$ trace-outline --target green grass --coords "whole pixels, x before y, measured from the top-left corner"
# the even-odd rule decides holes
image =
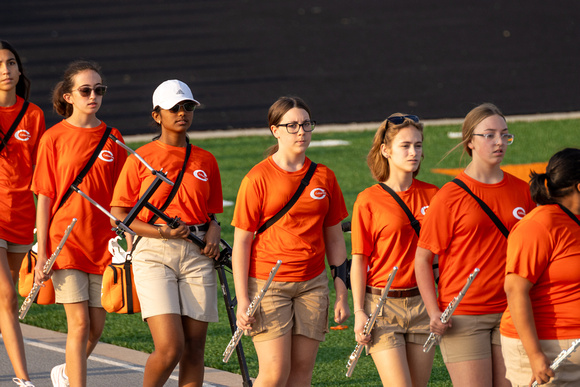
[[[358,193],[374,183],[367,168],[365,159],[376,128],[369,128],[369,131],[341,133],[314,133],[313,140],[336,139],[349,141],[351,145],[325,148],[311,147],[306,154],[313,160],[328,165],[336,174],[350,212]],[[371,358],[363,356],[359,361],[352,377],[345,378],[347,360],[355,345],[352,330],[354,320],[352,316],[345,323],[350,329],[342,331],[331,331],[320,346],[313,378],[313,386],[380,386],[380,380]],[[516,135],[514,143],[509,148],[503,164],[512,164],[547,161],[551,155],[565,147],[580,147],[578,132],[580,121],[576,120],[554,121],[510,124],[510,131]],[[271,136],[260,137],[230,138],[199,140],[192,140],[193,143],[213,153],[219,162],[225,200],[235,201],[238,188],[242,178],[262,157],[264,150],[275,142]],[[441,186],[452,177],[431,173],[432,168],[453,168],[465,166],[470,159],[466,156],[461,158],[461,150],[457,150],[440,162],[442,156],[457,144],[458,140],[447,138],[447,131],[460,131],[460,126],[440,126],[425,128],[424,152],[425,156],[418,179]],[[153,351],[153,344],[146,324],[141,321],[140,315],[121,315],[109,314],[101,341],[147,352]],[[220,323],[210,324],[205,359],[206,366],[239,373],[237,361],[234,354],[227,365],[222,362],[222,354],[231,337],[225,308],[220,294],[218,304],[220,315]],[[26,323],[66,333],[66,323],[63,307],[58,305],[44,306],[33,305],[26,318]],[[450,380],[438,349],[429,386],[451,386]],[[245,336],[242,340],[250,373],[255,378],[258,370],[257,358],[250,339]],[[220,217],[224,239],[233,243],[233,228],[229,225],[233,215],[233,207],[226,207]],[[227,279],[233,294],[233,282],[230,274]],[[350,250],[350,236],[346,234],[347,249]],[[129,144],[135,148],[143,144]]]

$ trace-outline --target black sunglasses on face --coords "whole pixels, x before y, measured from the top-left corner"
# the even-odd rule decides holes
[[[194,111],[197,105],[193,102],[186,102],[184,103],[179,103],[175,105],[169,109],[166,109],[174,113],[178,113],[182,106],[185,112],[190,112]]]
[[[94,88],[92,88],[87,86],[76,89],[82,97],[89,97],[91,94],[94,89],[95,94],[101,96],[105,95],[107,88],[107,86],[101,85]]]
[[[405,115],[403,116],[395,116],[387,118],[387,121],[393,123],[394,125],[398,125],[402,124],[405,120],[405,119],[409,119],[417,123],[420,121],[418,116],[414,115]]]

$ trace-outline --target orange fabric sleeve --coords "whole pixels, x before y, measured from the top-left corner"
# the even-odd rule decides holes
[[[385,287],[388,276],[394,266],[400,268],[392,285],[392,289],[403,289],[417,287],[414,269],[414,259],[418,238],[406,214],[393,197],[377,184],[360,193],[354,205],[351,227],[352,254],[361,254],[368,257],[367,285],[375,287]],[[411,187],[405,191],[396,193],[409,208],[417,220],[421,222],[432,198],[438,190],[436,186],[414,179]]]
[[[191,154],[181,184],[178,189],[177,193],[165,212],[170,217],[178,217],[188,225],[193,225],[209,222],[209,213],[223,213],[223,199],[220,172],[215,158],[211,153],[192,145]],[[111,206],[126,207],[133,207],[155,179],[151,172],[132,154],[128,159],[115,188]],[[142,157],[156,170],[163,169],[169,179],[174,182],[182,169],[184,161],[186,149],[181,147],[174,147],[158,141],[154,141],[138,149],[137,153]],[[159,209],[165,202],[172,189],[169,184],[162,183],[148,202]],[[137,217],[141,220],[147,222],[153,214],[148,209],[143,209]],[[157,223],[163,223],[160,219]]]
[[[323,234],[323,228],[336,225],[348,215],[343,196],[334,173],[324,165],[319,164],[309,184],[291,210],[264,232],[256,236],[252,244],[250,263],[249,276],[266,280],[270,271],[279,258],[283,263],[276,275],[276,281],[297,282],[304,281],[314,278],[325,270],[325,250]],[[290,200],[307,171],[311,161],[307,158],[303,168],[295,172],[287,172],[278,167],[270,157],[254,167],[244,178],[239,189],[232,225],[243,230],[255,232],[263,223],[273,216]]]
[[[580,337],[580,321],[577,316],[580,306],[580,227],[556,205],[545,205],[534,210],[515,226],[508,239],[506,270],[506,274],[514,273],[534,283],[529,293],[532,305],[538,338],[544,340],[576,339]],[[500,330],[503,335],[514,338],[519,338],[513,322],[509,307],[502,317]]]
[[[33,195],[30,186],[32,179],[38,145],[41,137],[45,131],[45,121],[43,111],[37,106],[30,103],[26,112],[6,146],[0,153],[0,211],[2,215],[0,222],[0,239],[19,244],[29,244],[33,242],[33,231],[35,224],[35,205]],[[12,107],[0,107],[0,127],[5,134],[19,113],[25,100],[17,96],[17,101]]]
[[[418,245],[439,255],[440,277],[438,287],[438,299],[441,310],[445,309],[449,303],[460,291],[475,268],[480,268],[480,272],[456,310],[454,314],[477,315],[482,314],[501,313],[505,310],[507,303],[503,287],[507,241],[492,221],[475,200],[461,188],[453,183],[447,183],[435,196],[425,217]],[[504,179],[496,184],[486,184],[480,183],[463,173],[458,176],[472,191],[488,205],[509,230],[527,213],[536,207],[531,198],[527,183],[509,174],[504,172]]]
[[[35,193],[44,195],[52,199],[50,216],[51,220],[47,246],[49,255],[59,243],[66,229],[74,216],[78,220],[55,264],[54,269],[75,269],[94,274],[102,274],[111,258],[108,248],[108,240],[116,235],[111,229],[109,217],[103,213],[87,200],[74,192],[62,207],[58,210],[58,205],[71,184],[86,164],[103,135],[106,128],[104,121],[96,128],[81,128],[73,126],[64,120],[48,130],[41,140],[39,148],[37,167],[34,174],[32,187]],[[113,193],[113,189],[127,156],[126,151],[109,139],[78,188],[107,210]],[[111,133],[122,141],[122,136],[114,127]]]

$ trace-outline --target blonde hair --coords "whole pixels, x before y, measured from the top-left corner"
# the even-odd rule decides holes
[[[475,127],[484,120],[489,117],[496,115],[500,116],[507,122],[506,118],[498,107],[491,103],[483,103],[472,109],[465,117],[462,127],[462,141],[446,153],[439,162],[443,161],[446,157],[458,148],[462,146],[463,148],[462,159],[466,152],[472,158],[472,150],[469,146],[469,142],[472,140]]]
[[[390,174],[389,160],[382,155],[381,150],[381,145],[384,143],[388,148],[392,147],[393,140],[399,132],[401,130],[408,127],[416,128],[421,134],[423,140],[423,123],[414,121],[406,117],[401,124],[396,125],[388,120],[390,118],[400,116],[405,116],[405,114],[399,113],[394,113],[381,123],[375,134],[371,148],[367,156],[367,164],[374,179],[379,182],[386,181]],[[419,167],[413,174],[414,178],[419,172]],[[423,153],[421,157],[423,159]]]

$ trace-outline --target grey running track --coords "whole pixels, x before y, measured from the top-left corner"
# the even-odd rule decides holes
[[[144,367],[148,354],[103,343],[99,343],[88,361],[88,368],[87,385],[91,387],[114,387],[118,386],[131,387],[142,386]],[[66,334],[59,333],[27,325],[21,324],[25,340],[25,348],[30,376],[36,387],[52,387],[50,372],[54,366],[65,362],[65,354]],[[242,386],[242,376],[206,367],[204,387]],[[3,341],[0,337],[0,387],[16,386],[12,383],[13,371],[4,346]],[[178,386],[177,369],[165,386],[172,387]]]

